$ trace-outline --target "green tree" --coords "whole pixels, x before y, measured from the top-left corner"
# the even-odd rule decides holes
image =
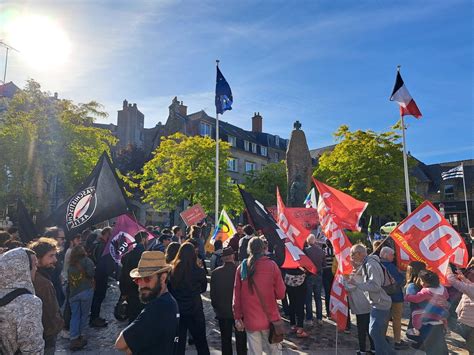
[[[285,202],[287,194],[287,183],[286,166],[284,161],[276,163],[271,163],[265,166],[262,170],[253,172],[246,175],[245,184],[245,188],[253,197],[259,201],[265,206],[276,206],[276,186],[278,186],[282,197]]]
[[[394,131],[379,133],[370,130],[364,131],[360,130],[350,131],[348,126],[342,125],[334,135],[338,143],[333,151],[324,153],[320,158],[314,176],[318,179],[358,199],[369,203],[366,215],[398,217],[403,210],[404,194],[404,182],[402,146],[399,142],[400,136]],[[413,166],[415,160],[409,159],[409,165]],[[414,188],[414,180],[411,184]]]
[[[140,187],[144,194],[143,201],[151,204],[156,210],[169,209],[174,209],[184,200],[189,200],[192,206],[199,202],[207,213],[213,213],[215,202],[215,159],[216,141],[208,137],[195,136],[189,137],[180,133],[176,133],[161,140],[159,147],[155,150],[153,158],[144,165],[142,174],[137,176],[140,182]],[[230,213],[240,213],[243,208],[241,198],[236,185],[231,183],[227,170],[227,162],[230,156],[230,144],[221,141],[219,146],[220,190],[220,208],[224,207]]]
[[[10,100],[3,100],[4,107],[0,109],[0,200],[5,204],[14,202],[17,197],[22,197],[29,209],[39,209],[46,212],[74,191],[91,171],[103,151],[110,152],[110,146],[115,144],[116,140],[109,131],[93,127],[92,123],[98,117],[105,117],[107,114],[101,110],[102,106],[94,101],[83,104],[74,104],[72,101],[54,98],[48,93],[41,91],[40,85],[33,80],[29,80],[24,89],[20,91]]]

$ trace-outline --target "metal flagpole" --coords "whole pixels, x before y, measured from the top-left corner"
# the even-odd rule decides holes
[[[216,153],[215,172],[216,176],[215,189],[215,228],[217,228],[219,216],[219,115],[216,107]],[[216,60],[216,65],[218,68],[219,64],[219,60]]]
[[[469,216],[468,209],[467,196],[466,192],[465,177],[463,165],[463,163],[461,163],[462,168],[463,172],[463,184],[465,200],[466,215],[467,219],[468,235],[470,235],[470,229]]]
[[[338,334],[339,330],[338,332],[337,319],[336,322],[336,335],[335,339],[336,345],[335,347],[336,355],[338,354]]]
[[[403,115],[399,115],[401,116],[402,131],[403,151],[404,174],[405,184],[406,201],[407,205],[407,214],[410,215],[411,213],[411,208],[410,189],[409,185],[408,168],[406,146],[405,127]]]
[[[8,45],[4,42],[0,40],[0,46],[2,46],[7,49],[6,50],[5,62],[3,80],[3,84],[6,84],[6,77],[8,60],[9,50],[11,49],[15,51],[19,52],[18,50]]]

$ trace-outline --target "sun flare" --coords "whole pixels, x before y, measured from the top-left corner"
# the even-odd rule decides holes
[[[67,34],[57,23],[45,16],[30,15],[28,16],[19,16],[13,19],[7,26],[6,31],[8,44],[18,50],[20,57],[33,66],[39,69],[47,69],[65,64],[71,52],[72,46]]]

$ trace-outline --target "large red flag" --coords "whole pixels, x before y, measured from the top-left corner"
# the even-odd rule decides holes
[[[348,319],[348,303],[347,292],[344,287],[342,280],[343,276],[338,272],[337,272],[334,278],[330,294],[330,310],[331,318],[336,321],[338,329],[342,331],[346,328]]]
[[[398,225],[390,234],[390,235],[400,248],[404,252],[409,256],[410,260],[416,260],[424,262],[430,270],[438,274],[442,283],[446,283],[446,273],[450,262],[461,267],[465,267],[468,262],[468,254],[466,246],[462,238],[449,223],[429,201],[425,201],[411,214]]]
[[[147,231],[145,227],[141,225],[133,218],[127,214],[125,214],[118,217],[112,231],[112,237],[104,249],[103,255],[106,255],[110,253],[115,262],[119,264],[123,256],[135,248],[135,241],[134,236],[139,232],[147,232],[149,241],[155,237]]]
[[[313,178],[313,180],[320,194],[320,199],[323,200],[326,207],[331,213],[333,220],[340,228],[360,231],[359,222],[361,216],[365,210],[368,204],[367,202],[360,201],[345,193],[329,186]],[[320,220],[322,218],[320,213]],[[323,224],[322,220],[320,224]]]

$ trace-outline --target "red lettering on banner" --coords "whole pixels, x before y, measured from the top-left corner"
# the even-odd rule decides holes
[[[451,262],[461,267],[466,267],[468,260],[468,256],[466,247],[463,240],[460,236],[449,223],[430,202],[426,201],[395,228],[390,235],[400,248],[400,253],[405,252],[412,261],[416,260],[424,262],[428,268],[437,273],[443,283],[446,283],[445,276],[450,261]]]

